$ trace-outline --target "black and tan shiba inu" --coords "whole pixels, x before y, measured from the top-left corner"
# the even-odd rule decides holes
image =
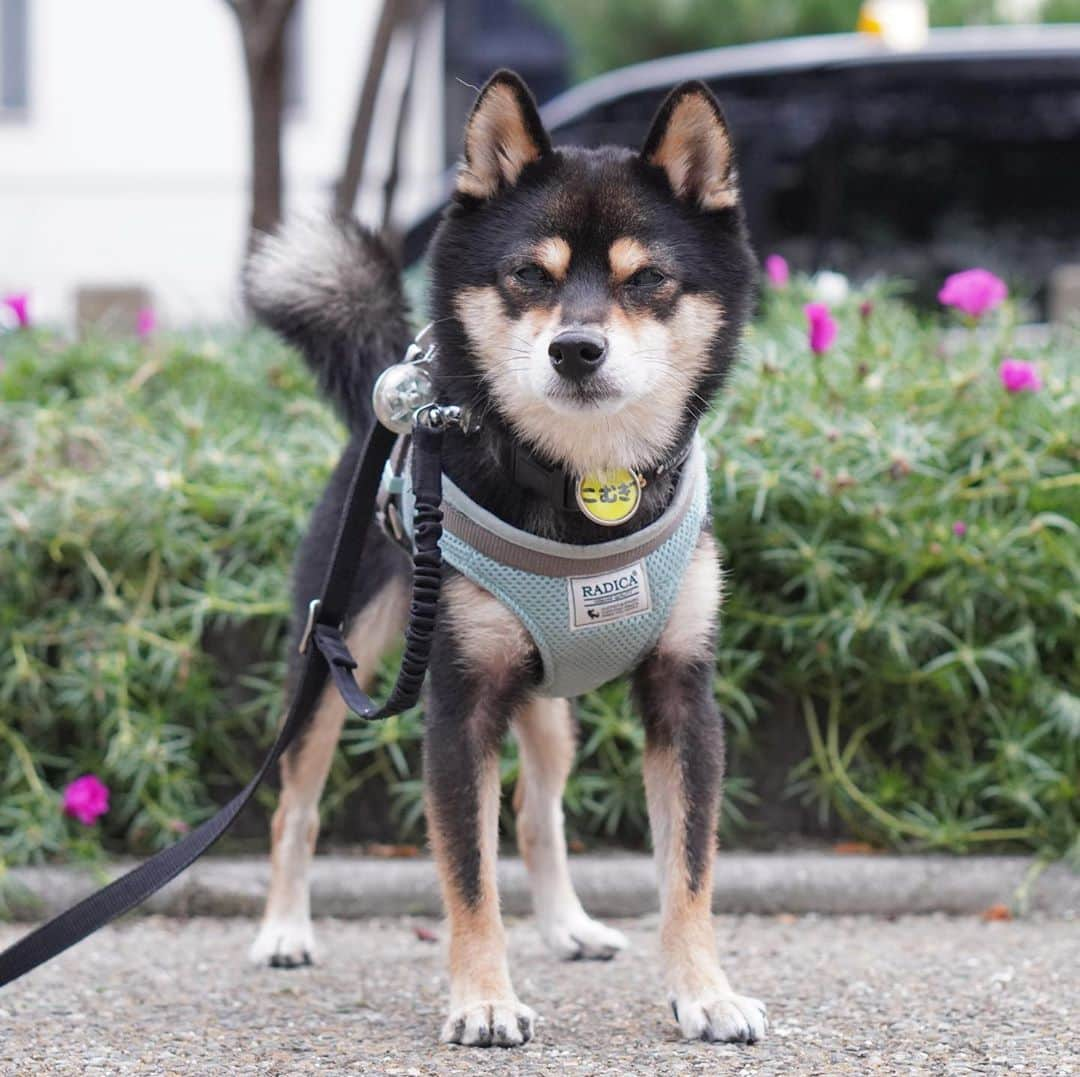
[[[482,89],[467,125],[457,187],[431,251],[432,316],[438,352],[434,373],[439,400],[467,405],[481,428],[447,435],[443,462],[447,480],[491,519],[554,549],[618,548],[665,517],[687,472],[696,426],[725,378],[752,301],[754,270],[740,205],[731,139],[720,109],[703,84],[680,85],[663,104],[639,153],[620,148],[553,148],[527,89],[513,73],[499,72]],[[560,958],[610,958],[626,944],[623,935],[588,916],[570,885],[560,800],[574,752],[575,734],[568,700],[539,692],[545,664],[525,620],[464,572],[447,569],[430,676],[424,759],[428,828],[449,918],[451,987],[443,1040],[472,1045],[518,1045],[532,1038],[534,1015],[512,988],[496,886],[500,740],[512,726],[520,747],[522,781],[517,793],[518,844],[527,865],[541,934]],[[710,914],[714,841],[723,762],[723,729],[712,692],[714,635],[720,598],[719,565],[707,521],[695,530],[662,630],[629,667],[646,732],[644,776],[660,881],[664,974],[674,1017],[686,1038],[752,1042],[764,1036],[763,1004],[734,992],[719,965]],[[308,221],[264,239],[248,265],[247,296],[260,317],[300,348],[347,421],[352,438],[317,509],[296,570],[296,635],[322,576],[350,473],[373,420],[371,392],[376,374],[400,357],[410,338],[397,270],[377,239],[353,223]],[[314,959],[307,876],[317,834],[319,799],[346,711],[331,684],[300,743],[284,758],[281,802],[273,822],[272,880],[265,918],[252,953],[257,961],[285,968]],[[366,546],[345,630],[363,681],[401,634],[407,611],[409,560],[400,548],[376,530]],[[634,512],[602,520],[562,496],[567,484],[618,469],[635,477]],[[592,584],[578,594],[583,602],[604,600],[604,586]],[[611,587],[638,579],[624,573]]]

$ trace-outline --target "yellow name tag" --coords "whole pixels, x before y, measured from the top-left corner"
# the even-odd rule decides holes
[[[576,488],[576,501],[582,513],[595,522],[605,526],[614,526],[624,523],[633,517],[640,505],[642,481],[638,475],[629,469],[616,469],[608,472],[583,476],[578,481]]]

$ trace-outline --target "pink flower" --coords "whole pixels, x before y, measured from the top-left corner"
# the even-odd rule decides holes
[[[29,308],[29,297],[27,293],[17,293],[5,296],[2,301],[15,315],[19,327],[25,328],[30,325]]]
[[[63,809],[64,813],[75,818],[84,825],[91,825],[109,810],[109,788],[95,775],[91,774],[82,776],[68,785],[63,792]]]
[[[822,355],[831,347],[837,337],[837,324],[831,315],[827,306],[821,303],[810,303],[803,308],[807,319],[809,342],[812,351],[817,355]]]
[[[952,526],[952,531],[955,536],[962,537],[966,535],[968,528],[966,524],[962,521],[955,521]]]
[[[764,267],[767,279],[774,288],[783,289],[789,284],[790,272],[788,263],[784,257],[778,254],[771,254],[764,260]]]
[[[137,312],[136,327],[136,334],[142,340],[146,340],[155,332],[157,325],[155,311],[151,308],[142,308]]]
[[[1003,386],[1009,393],[1019,393],[1025,391],[1038,392],[1042,387],[1042,381],[1034,364],[1022,360],[1007,358],[1000,364],[999,375]]]
[[[1005,283],[990,271],[980,268],[974,268],[953,274],[947,277],[938,295],[939,302],[944,305],[953,307],[972,318],[978,318],[1004,301],[1008,293]]]
[[[874,303],[870,300],[864,300],[859,307],[859,312],[860,318],[864,321],[869,320],[874,310]]]

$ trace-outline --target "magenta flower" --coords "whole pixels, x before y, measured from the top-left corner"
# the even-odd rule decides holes
[[[788,263],[784,257],[778,254],[770,254],[764,261],[765,274],[773,288],[782,289],[788,285],[790,277],[790,271]]]
[[[1010,393],[1018,393],[1026,391],[1037,392],[1042,388],[1042,381],[1034,364],[1022,360],[1007,358],[1000,364],[999,374],[1003,387]]]
[[[63,809],[64,813],[75,818],[84,825],[91,825],[109,810],[109,788],[95,775],[91,774],[82,776],[68,785],[63,792]]]
[[[974,268],[953,274],[947,277],[938,295],[939,302],[944,305],[953,307],[972,318],[977,319],[1004,301],[1008,293],[1005,283],[990,271],[980,268]]]
[[[807,319],[809,343],[812,351],[819,356],[825,353],[833,344],[837,335],[837,324],[826,305],[822,303],[810,303],[803,308]]]
[[[29,297],[27,293],[17,293],[4,296],[2,301],[15,315],[19,327],[24,328],[30,326],[29,305]]]
[[[962,521],[955,521],[952,526],[952,532],[957,537],[963,537],[967,534],[968,528],[966,524]]]
[[[155,311],[151,308],[142,308],[137,312],[136,327],[136,333],[139,338],[144,341],[150,338],[156,330],[157,325]]]

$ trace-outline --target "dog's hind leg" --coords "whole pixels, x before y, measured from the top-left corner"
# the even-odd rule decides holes
[[[723,762],[723,724],[712,693],[714,671],[713,640],[716,611],[719,601],[718,574],[711,536],[705,536],[685,577],[675,608],[659,644],[635,674],[635,687],[647,730],[643,768],[655,856],[660,879],[661,941],[671,1007],[684,1038],[752,1042],[763,1038],[767,1025],[763,1003],[734,993],[719,963],[711,911],[713,862]]]
[[[538,927],[547,946],[564,959],[592,958],[609,959],[628,944],[624,934],[589,917],[576,895],[569,875],[561,799],[573,760],[575,745],[574,724],[568,700],[534,697],[514,719],[514,730],[519,745],[520,775],[514,799],[517,816],[518,847],[527,865]]]
[[[272,821],[271,879],[263,922],[250,952],[251,961],[285,969],[311,963],[316,957],[310,913],[308,876],[319,827],[318,806],[347,710],[335,686],[328,681],[308,726],[282,758],[280,769],[282,783],[278,806]],[[360,685],[369,685],[383,654],[401,637],[408,604],[407,581],[399,575],[389,577],[350,620],[347,635],[350,650],[359,665],[355,674]]]

